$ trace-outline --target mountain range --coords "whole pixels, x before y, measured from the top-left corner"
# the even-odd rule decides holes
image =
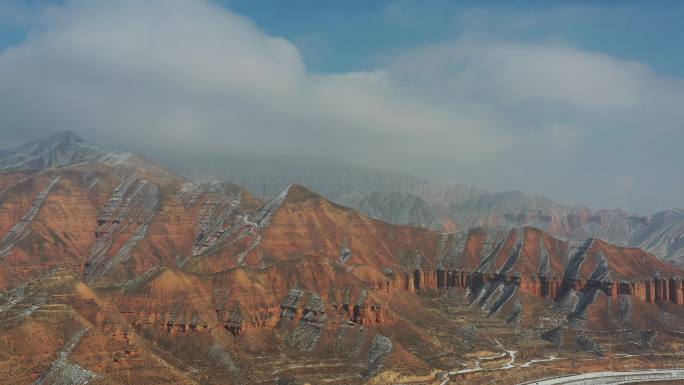
[[[684,209],[671,209],[647,216],[635,215],[620,209],[608,209],[592,210],[585,207],[567,206],[545,198],[516,191],[495,193],[475,190],[466,186],[449,186],[426,184],[410,192],[379,192],[353,193],[337,198],[340,203],[359,209],[377,218],[396,223],[426,226],[444,231],[450,231],[455,223],[460,228],[469,228],[482,226],[495,227],[533,226],[542,229],[559,238],[571,240],[578,240],[589,237],[598,237],[619,245],[642,248],[667,261],[682,265],[684,261]],[[467,188],[468,194],[464,195],[459,192]]]
[[[211,167],[216,162],[191,162],[173,165],[184,175],[191,175],[200,180],[215,177],[243,186],[261,199],[270,199],[292,183],[308,186],[333,201],[359,210],[375,218],[398,224],[421,226],[446,232],[483,226],[498,227],[532,226],[541,229],[558,238],[576,241],[591,237],[598,237],[618,245],[641,248],[669,262],[684,266],[684,210],[676,208],[645,216],[632,214],[622,209],[605,209],[593,210],[585,207],[564,205],[543,197],[517,191],[491,192],[469,185],[437,183],[401,172],[388,171],[331,162],[320,162],[303,159],[253,159],[235,158],[218,168]],[[86,142],[72,132],[60,132],[50,137],[34,141],[13,149],[0,151],[0,170],[19,170],[60,166],[83,161],[99,159],[108,162],[121,161],[132,154],[112,152]]]
[[[435,182],[403,172],[382,170],[316,159],[285,157],[269,159],[227,155],[213,158],[168,160],[169,167],[193,179],[213,179],[228,180],[244,187],[262,199],[271,199],[292,183],[301,184],[340,204],[357,209],[373,217],[394,223],[421,226],[446,231],[482,226],[532,226],[540,228],[559,238],[573,240],[595,236],[623,246],[642,248],[671,263],[684,264],[684,210],[675,208],[650,215],[636,215],[620,209],[593,209],[559,203],[547,198],[517,191],[490,192],[471,185]]]
[[[430,217],[449,210],[434,203],[460,194],[488,196],[469,187],[415,188],[412,206],[401,206],[406,195],[365,194],[370,207],[382,207],[375,215],[399,215],[399,220],[421,219],[427,227],[392,224],[335,202],[303,186],[291,183],[271,199],[262,200],[240,185],[221,181],[193,181],[137,155],[106,151],[67,133],[9,151],[7,168],[0,172],[0,337],[0,372],[6,384],[375,384],[476,384],[489,383],[516,384],[547,376],[598,370],[608,365],[620,369],[661,367],[665,356],[674,365],[684,361],[679,355],[684,339],[680,326],[684,320],[684,271],[643,250],[618,246],[597,237],[568,241],[527,225],[464,228],[463,223],[427,222]],[[448,233],[427,228],[453,226]],[[509,204],[494,204],[497,209],[511,210]]]

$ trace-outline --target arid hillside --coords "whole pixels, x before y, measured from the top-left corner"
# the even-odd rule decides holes
[[[534,227],[480,228],[448,233],[384,222],[332,202],[302,186],[291,185],[269,202],[261,202],[241,187],[220,181],[192,182],[137,156],[104,154],[92,159],[53,167],[4,171],[0,175],[0,347],[0,371],[7,384],[170,384],[397,384],[491,383],[492,378],[512,384],[550,374],[577,373],[611,365],[627,369],[673,365],[682,359],[684,312],[684,272],[639,249],[618,247],[593,237],[579,242],[563,242]]]

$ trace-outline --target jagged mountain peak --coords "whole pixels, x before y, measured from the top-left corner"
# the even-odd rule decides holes
[[[74,132],[69,130],[68,130],[58,132],[44,140],[46,142],[51,142],[72,143],[80,143],[85,141]]]
[[[254,215],[248,216],[247,220],[248,222],[263,228],[268,226],[274,214],[285,204],[299,204],[312,199],[319,199],[327,201],[325,198],[301,185],[295,184],[290,184],[277,196],[264,204]]]
[[[299,184],[291,184],[283,191],[284,197],[284,202],[291,203],[296,203],[304,201],[311,199],[325,199],[320,195]]]
[[[54,167],[58,167],[83,161],[94,160],[108,153],[106,150],[98,146],[86,142],[74,132],[68,131],[62,131],[48,137],[35,140],[11,149],[7,149],[0,154],[0,170],[16,170],[39,169]]]
[[[61,131],[52,135],[34,140],[26,143],[15,148],[15,150],[26,149],[37,151],[43,150],[44,151],[54,149],[60,146],[79,145],[83,145],[89,147],[99,148],[100,147],[88,143],[78,135],[72,131]],[[104,149],[102,149],[103,153]]]
[[[55,167],[61,167],[79,164],[85,162],[97,162],[104,165],[113,167],[122,166],[151,171],[162,174],[175,174],[151,162],[140,156],[130,153],[115,151],[110,151],[100,146],[88,142],[72,131],[61,131],[47,137],[37,139],[16,147],[0,151],[0,170],[7,172],[25,170],[40,170]]]

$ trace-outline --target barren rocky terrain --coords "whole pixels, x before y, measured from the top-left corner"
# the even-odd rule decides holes
[[[0,172],[0,374],[6,384],[470,384],[517,384],[540,379],[589,372],[684,368],[684,271],[639,248],[620,247],[595,237],[574,241],[563,240],[533,226],[479,227],[446,232],[385,222],[333,202],[300,185],[290,185],[274,198],[264,203],[240,186],[220,181],[193,182],[135,155],[98,154],[92,158],[35,168],[17,168]]]

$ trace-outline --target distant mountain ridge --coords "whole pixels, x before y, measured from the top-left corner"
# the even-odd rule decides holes
[[[63,131],[44,139],[36,140],[14,148],[0,151],[0,169],[5,170],[14,170],[37,169],[67,165],[83,161],[95,159],[107,153],[105,150],[99,147],[85,142],[73,132],[67,131]]]
[[[99,146],[87,142],[72,131],[63,131],[46,138],[38,139],[10,149],[0,150],[0,170],[7,171],[33,170],[64,166],[81,162],[96,160],[105,163],[123,162],[130,158],[133,154],[109,151]]]
[[[557,203],[545,198],[519,192],[503,192],[501,193],[484,193],[480,197],[456,203],[449,208],[449,212],[457,222],[466,227],[489,226],[514,226],[525,225],[537,227],[564,239],[577,240],[589,237],[598,237],[619,245],[638,247],[653,253],[663,259],[681,263],[684,256],[684,216],[679,209],[668,210],[649,216],[638,216],[620,209],[610,209],[592,210],[585,207],[568,206]]]
[[[427,183],[405,194],[401,200],[396,193],[367,193],[375,199],[368,199],[358,194],[351,194],[337,200],[341,203],[368,213],[377,218],[400,224],[422,223],[432,228],[449,231],[440,225],[446,216],[461,229],[485,226],[511,228],[517,226],[530,226],[542,229],[552,235],[563,239],[578,240],[595,237],[607,240],[618,245],[642,248],[667,261],[684,265],[684,211],[680,209],[667,210],[648,216],[639,216],[620,209],[610,209],[592,210],[588,208],[564,205],[546,198],[515,191],[493,193],[472,188],[468,189],[463,185],[454,185],[450,194],[448,186],[440,185]],[[402,211],[402,207],[416,206],[416,199],[421,201],[420,219],[409,217]],[[392,202],[392,207],[387,207],[380,202]]]
[[[300,159],[236,159],[223,163],[195,160],[172,165],[172,168],[197,179],[223,179],[244,187],[262,199],[271,199],[292,183],[305,185],[338,203],[361,211],[375,218],[394,223],[430,228],[448,232],[482,226],[497,227],[533,226],[541,229],[556,237],[572,240],[598,237],[619,245],[642,248],[667,261],[684,265],[684,211],[680,209],[667,210],[648,216],[635,215],[620,209],[592,210],[588,208],[561,204],[547,198],[517,191],[489,192],[470,185],[437,183],[402,172],[387,171],[326,161],[322,162]],[[41,140],[36,140],[9,150],[0,151],[0,170],[11,171],[56,167],[92,160],[107,163],[130,161],[131,154],[112,152],[86,142],[72,132],[61,132]]]
[[[339,197],[336,202],[345,206],[352,207],[367,214],[372,217],[386,220],[390,222],[453,232],[457,229],[457,224],[449,215],[434,207],[421,198],[411,193],[393,192],[381,193],[383,192],[355,192]]]

